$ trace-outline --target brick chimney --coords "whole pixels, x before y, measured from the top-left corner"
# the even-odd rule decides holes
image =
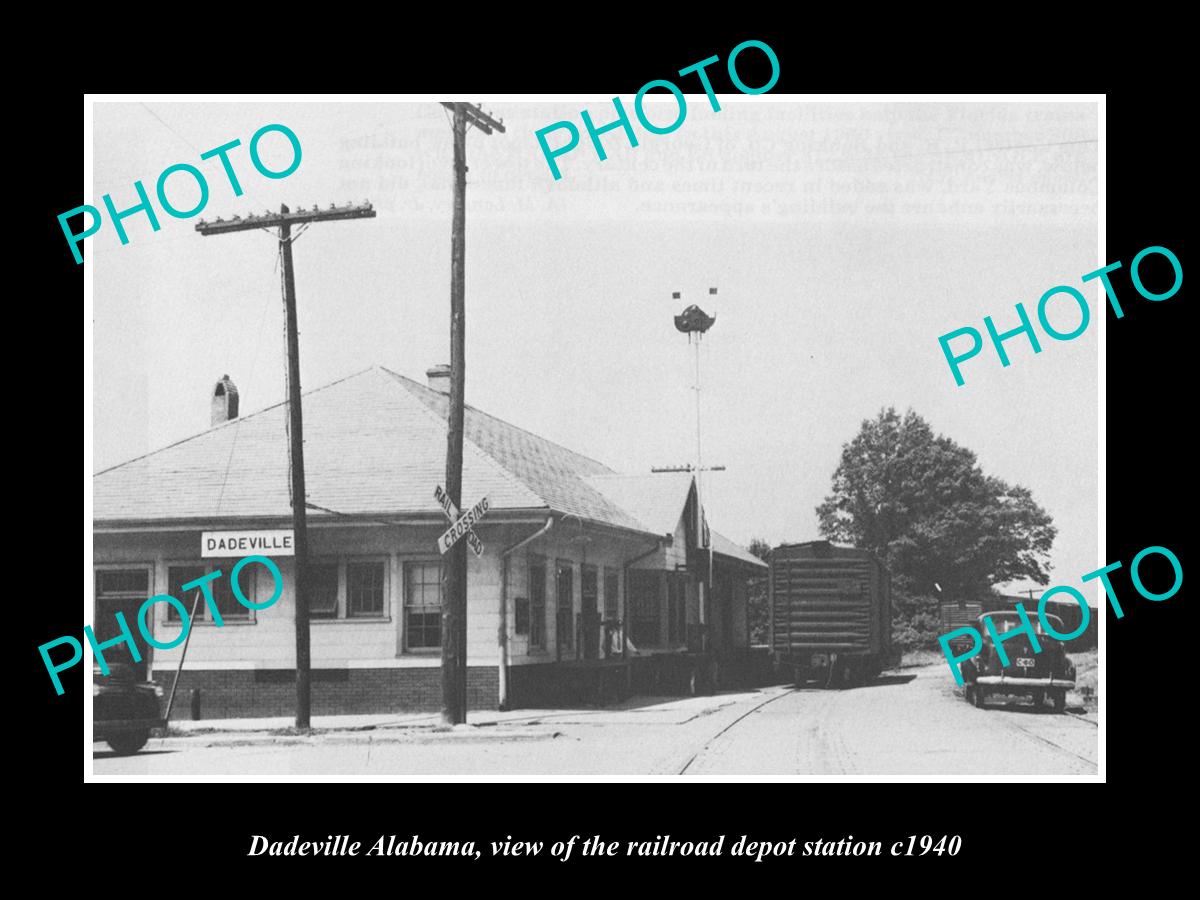
[[[426,373],[427,377],[428,387],[443,394],[449,394],[450,390],[451,366],[444,364],[439,364],[429,368]]]
[[[226,373],[216,384],[214,388],[211,403],[211,425],[216,425],[238,417],[239,397],[237,388]]]

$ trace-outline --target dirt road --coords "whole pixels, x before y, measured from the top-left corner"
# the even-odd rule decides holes
[[[800,690],[778,687],[712,697],[640,699],[622,708],[522,712],[488,726],[443,735],[417,729],[344,730],[291,738],[229,734],[152,740],[145,750],[131,757],[116,757],[99,744],[94,761],[96,775],[132,775],[160,779],[198,776],[243,778],[336,775],[386,777],[633,775],[779,776],[784,775],[969,775],[1013,777],[1096,774],[1097,727],[1081,719],[1017,706],[979,710],[962,701],[943,665],[884,675],[876,684],[844,691]]]
[[[1019,776],[1042,775],[1089,775],[1097,773],[1097,727],[1093,723],[1071,715],[1058,715],[1016,702],[1006,705],[991,701],[985,710],[976,709],[962,700],[943,666],[932,666],[890,675],[869,686],[845,691],[803,690],[787,693],[763,705],[706,743],[687,767],[685,772],[709,775],[779,774],[944,775]]]

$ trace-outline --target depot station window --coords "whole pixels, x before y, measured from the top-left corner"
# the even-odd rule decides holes
[[[404,564],[405,594],[404,646],[406,651],[424,651],[435,650],[441,647],[441,629],[443,594],[443,568],[440,562],[408,562]]]
[[[221,619],[225,622],[253,622],[252,611],[238,600],[232,590],[230,578],[236,560],[188,564],[172,564],[168,566],[168,587],[166,593],[181,600],[193,621],[198,622],[213,621],[201,585],[195,585],[185,590],[183,585],[199,580],[215,571],[222,573],[207,582]],[[239,589],[246,598],[256,601],[256,566],[243,566],[238,575]],[[168,622],[180,622],[179,609],[173,604],[165,604]],[[191,616],[194,607],[195,615]]]
[[[308,563],[306,586],[310,619],[314,621],[327,621],[365,619],[384,619],[389,615],[387,599],[387,559],[357,559],[327,560],[319,558]]]

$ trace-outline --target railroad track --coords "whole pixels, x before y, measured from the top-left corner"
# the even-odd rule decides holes
[[[1009,718],[1005,717],[1002,721],[1008,726],[1034,740],[1049,746],[1061,752],[1084,762],[1098,770],[1098,761],[1082,755],[1042,735],[1036,733]],[[1075,714],[1065,714],[1097,727],[1097,724]]]
[[[696,752],[692,754],[676,774],[685,774],[694,761],[717,740],[723,735],[752,714],[769,704],[797,691],[794,687],[769,697],[753,706],[735,719],[728,723],[708,738]]]

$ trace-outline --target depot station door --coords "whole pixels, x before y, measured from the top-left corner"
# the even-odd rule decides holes
[[[149,569],[145,568],[97,569],[93,629],[98,645],[121,635],[121,630],[116,619],[116,612],[121,612],[129,632],[140,643],[141,661],[135,662],[126,642],[103,649],[103,656],[107,665],[120,664],[133,667],[139,679],[145,679],[148,665],[148,650],[141,641],[137,617],[140,607],[151,594]]]

